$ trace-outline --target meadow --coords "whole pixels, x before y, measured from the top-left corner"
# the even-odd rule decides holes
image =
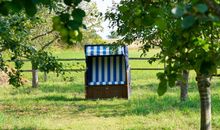
[[[19,129],[23,130],[36,129],[60,129],[83,130],[145,130],[195,130],[199,129],[200,121],[200,109],[199,96],[195,80],[195,74],[190,71],[189,88],[189,97],[187,101],[183,102],[179,100],[180,91],[179,87],[169,88],[167,93],[163,96],[159,97],[157,94],[158,81],[156,77],[157,71],[131,71],[132,82],[132,94],[129,100],[115,98],[111,99],[85,100],[84,83],[84,72],[77,72],[67,73],[63,76],[59,77],[52,73],[48,75],[48,82],[43,82],[43,74],[39,72],[39,88],[31,88],[31,84],[30,82],[19,88],[14,88],[8,85],[4,86],[0,86],[0,129]],[[220,82],[218,77],[214,77],[212,80],[212,126],[213,130],[220,130]],[[81,50],[70,50],[52,52],[59,58],[84,58],[83,51]],[[163,67],[163,64],[157,62],[151,65],[146,61],[130,61],[130,65],[135,68],[142,67]],[[75,63],[69,62],[64,64],[68,67],[76,68],[79,67],[83,68],[86,64],[83,62]],[[141,53],[136,50],[129,50],[129,57],[139,57]],[[24,77],[30,80],[30,73],[24,73]],[[30,69],[30,64],[26,63],[23,69]],[[148,57],[149,57],[159,50],[152,50]]]

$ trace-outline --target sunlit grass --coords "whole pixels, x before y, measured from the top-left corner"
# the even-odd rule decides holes
[[[199,129],[199,99],[195,83],[191,83],[189,91],[189,100],[183,103],[179,102],[179,89],[177,88],[170,89],[166,95],[162,97],[158,97],[156,93],[157,83],[155,80],[150,81],[146,80],[139,83],[137,82],[132,83],[132,95],[130,100],[117,99],[97,100],[84,100],[84,85],[75,83],[42,83],[38,89],[33,89],[29,87],[23,87],[16,89],[9,87],[2,88],[0,99],[1,104],[0,109],[0,128],[9,129],[55,129],[108,129],[182,129],[180,130],[189,129]],[[219,119],[220,96],[218,87],[214,86],[212,95],[213,107],[213,129],[216,130],[220,128]],[[215,85],[219,84],[216,80]]]
[[[195,80],[195,74],[190,71],[190,76],[189,99],[185,102],[180,102],[179,97],[180,92],[179,87],[169,88],[167,93],[160,98],[157,94],[158,81],[156,77],[157,71],[131,71],[132,83],[132,94],[130,100],[116,99],[117,98],[102,100],[85,100],[84,83],[84,73],[82,72],[66,74],[69,78],[65,83],[62,77],[56,77],[56,75],[52,73],[48,74],[48,82],[43,82],[43,74],[39,73],[40,83],[39,88],[35,89],[30,87],[30,83],[23,87],[17,88],[17,89],[10,86],[0,87],[0,129],[56,129],[91,130],[109,130],[140,130],[144,129],[151,130],[194,130],[199,129],[200,119],[200,106],[198,93]],[[220,97],[219,78],[213,78],[212,83],[212,122],[213,130],[217,130],[220,129],[220,110]],[[74,55],[68,49],[68,52],[57,52],[57,56],[74,56],[78,55],[83,57],[83,52],[78,50],[78,54]],[[134,62],[130,64],[135,67],[151,67],[150,65],[145,65],[145,63]],[[136,56],[140,53],[133,50],[129,52]],[[154,67],[161,66],[156,64],[151,66]]]

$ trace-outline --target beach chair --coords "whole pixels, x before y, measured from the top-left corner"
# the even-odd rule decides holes
[[[86,66],[85,79],[86,98],[88,99],[107,98],[111,98],[115,97],[120,98],[124,98],[128,99],[130,94],[130,68],[128,62],[128,48],[125,46],[119,46],[115,47],[112,45],[85,45]]]

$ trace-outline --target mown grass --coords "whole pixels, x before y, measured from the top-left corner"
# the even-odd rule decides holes
[[[54,74],[51,73],[48,78],[49,82],[42,82],[41,80],[39,88],[35,89],[32,88],[28,85],[16,89],[9,86],[0,87],[0,129],[62,129],[85,130],[94,130],[98,129],[103,130],[140,130],[144,129],[155,130],[193,130],[199,129],[200,119],[200,114],[199,110],[200,106],[198,93],[193,73],[192,71],[190,76],[189,99],[185,102],[179,102],[179,87],[170,88],[164,96],[160,97],[156,93],[158,84],[158,80],[156,78],[157,71],[131,71],[132,81],[132,94],[130,100],[116,99],[117,98],[102,100],[85,100],[84,87],[84,73],[71,73],[67,75],[73,78],[65,82],[60,78],[56,78]],[[218,86],[220,85],[219,78],[214,78],[212,82],[212,126],[214,130],[220,129],[220,110],[220,89]],[[137,63],[132,63],[135,67],[139,65],[141,68],[143,63],[135,62]],[[65,53],[57,52],[58,56],[63,55]],[[80,52],[78,56],[82,56],[84,55]],[[134,51],[134,55],[139,54]],[[73,51],[73,56],[75,56]]]

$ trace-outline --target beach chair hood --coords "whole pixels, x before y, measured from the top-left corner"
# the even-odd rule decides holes
[[[86,45],[85,48],[85,55],[88,56],[106,56],[121,55],[127,56],[128,54],[128,50],[126,46],[121,46],[105,45]]]

